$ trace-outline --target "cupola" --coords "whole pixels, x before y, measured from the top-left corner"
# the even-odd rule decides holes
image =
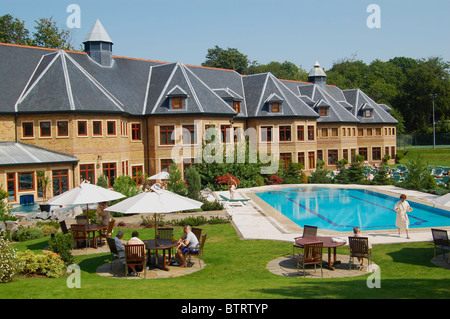
[[[97,19],[94,25],[83,41],[85,47],[85,51],[90,58],[102,66],[106,67],[110,67],[113,63],[112,54],[112,47],[113,43],[106,31],[98,19]]]

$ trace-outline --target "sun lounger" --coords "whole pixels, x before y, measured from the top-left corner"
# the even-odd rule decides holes
[[[224,200],[228,202],[240,202],[245,203],[251,200],[252,199],[231,199],[223,195],[220,195],[220,197]]]

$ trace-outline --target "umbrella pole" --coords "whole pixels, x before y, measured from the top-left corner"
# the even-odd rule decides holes
[[[86,204],[86,213],[88,221],[88,226],[90,224],[89,219],[89,215],[88,204]]]
[[[157,218],[156,213],[154,213],[155,231],[155,248],[157,248]],[[155,249],[155,254],[156,262],[156,266],[158,263],[158,251],[159,250]]]

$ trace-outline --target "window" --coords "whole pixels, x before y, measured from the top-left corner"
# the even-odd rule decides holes
[[[328,116],[328,108],[320,108],[319,111],[319,115],[322,116]]]
[[[183,107],[183,98],[181,97],[172,97],[172,109],[182,109]]]
[[[116,121],[107,121],[107,135],[111,136],[115,136],[116,134]]]
[[[338,158],[338,150],[328,150],[328,163],[329,165],[333,165],[337,164]]]
[[[261,142],[272,142],[272,127],[268,126],[265,126],[261,127]]]
[[[344,128],[342,128],[342,136],[344,136],[345,138],[346,134],[346,129]]]
[[[132,123],[131,126],[131,135],[132,141],[140,141],[141,139],[141,124],[139,123]]]
[[[317,150],[317,159],[319,160],[323,160],[323,151],[321,150]]]
[[[308,126],[308,140],[314,140],[314,126]]]
[[[195,126],[193,125],[184,125],[182,126],[183,132],[183,144],[196,144],[197,142]]]
[[[356,149],[351,149],[351,162],[355,162],[356,160]]]
[[[302,165],[304,169],[305,167],[305,153],[303,152],[299,152],[298,155],[298,163]]]
[[[348,149],[344,149],[343,152],[343,158],[348,161],[349,160],[348,157]]]
[[[289,168],[289,165],[291,161],[291,154],[289,153],[280,153],[280,159],[283,163],[284,161],[284,166],[286,170]]]
[[[22,125],[22,137],[25,138],[33,138],[34,136],[34,129],[33,122],[23,122]]]
[[[78,136],[87,136],[87,121],[78,121],[77,124]]]
[[[315,167],[315,155],[313,150],[312,152],[308,152],[309,165],[309,169],[314,169]]]
[[[35,189],[34,182],[34,173],[32,172],[24,172],[22,173],[18,173],[18,186],[19,191],[31,191]]]
[[[68,121],[57,121],[57,136],[60,137],[68,137],[69,135],[69,125]]]
[[[299,125],[298,127],[297,125],[297,140],[300,141],[304,141],[304,127],[303,125]]]
[[[331,131],[332,135],[331,133],[332,137],[338,137],[338,129],[336,128],[332,128]]]
[[[137,185],[139,186],[143,185],[143,175],[142,177],[143,170],[143,166],[132,166],[132,179],[135,180]]]
[[[352,128],[352,135],[355,136],[356,136],[355,129],[356,128]]]
[[[291,141],[291,127],[289,126],[280,126],[279,129],[279,140],[282,141]]]
[[[372,129],[371,128],[367,128],[367,136],[372,136]]]
[[[68,170],[56,170],[52,171],[52,178],[53,192],[53,196],[56,196],[61,194],[67,191],[68,189]]]
[[[351,136],[351,128],[348,128],[347,131],[348,134],[346,135]]]
[[[372,115],[372,110],[365,110],[364,113],[364,117],[371,117]]]
[[[375,131],[375,135],[377,136],[381,136],[381,128],[376,128]]]
[[[116,164],[114,163],[104,163],[103,166],[103,174],[107,177],[108,181],[108,187],[113,187],[116,176]]]
[[[82,164],[84,165],[80,165],[80,181],[87,180],[91,182],[91,183],[95,183],[95,173],[94,164]]]
[[[321,136],[324,137],[328,137],[328,129],[326,128],[322,128],[321,133],[322,131]]]
[[[233,134],[234,142],[240,142],[241,140],[241,134],[242,136],[241,131],[242,131],[240,127],[233,127]]]
[[[101,136],[103,135],[102,128],[102,121],[93,121],[93,136]]]
[[[215,125],[211,124],[207,124],[209,125],[205,125],[205,132],[204,137],[206,142],[207,141],[211,142],[215,141],[216,135],[217,133],[215,129]]]
[[[391,158],[395,158],[395,146],[392,146],[391,149]]]
[[[389,147],[385,147],[385,155],[389,155]]]
[[[174,135],[174,126],[161,126],[160,129],[160,144],[163,145],[173,145],[175,144]]]
[[[122,175],[128,175],[129,165],[128,166],[129,162],[128,160],[124,160],[126,161],[122,161]]]
[[[233,101],[233,109],[238,113],[242,112],[241,111],[241,102],[239,101]]]
[[[7,182],[8,200],[11,201],[15,201],[16,199],[16,182],[15,173],[7,173]]]
[[[362,155],[364,158],[364,160],[367,160],[367,148],[359,148],[359,155]]]
[[[40,127],[40,137],[51,137],[51,122],[49,121],[44,121],[46,122],[41,122],[39,123]]]
[[[231,142],[231,126],[229,125],[221,125],[221,134],[222,142],[225,143]]]
[[[363,136],[364,134],[364,130],[362,129],[358,129],[358,136]]]
[[[395,135],[395,128],[392,128],[392,134]]]
[[[186,172],[187,170],[190,166],[195,164],[193,158],[188,158],[190,159],[183,159],[183,176],[184,180],[186,176]]]
[[[381,160],[381,147],[373,147],[372,150],[372,160]]]
[[[271,112],[277,113],[281,112],[280,103],[278,102],[273,102],[275,103],[271,103]]]
[[[174,162],[170,159],[161,159],[161,171],[162,171],[170,173],[170,165]]]

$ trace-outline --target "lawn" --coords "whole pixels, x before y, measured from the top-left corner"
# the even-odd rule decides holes
[[[381,268],[381,288],[368,288],[366,282],[368,275],[359,277],[339,279],[312,279],[283,277],[272,274],[265,267],[269,261],[292,252],[292,243],[264,240],[240,240],[232,224],[202,225],[203,231],[209,234],[206,242],[204,259],[207,265],[201,271],[185,276],[174,278],[150,280],[129,280],[100,277],[96,273],[96,268],[109,260],[109,254],[104,253],[95,255],[75,256],[76,262],[81,267],[81,288],[67,288],[66,278],[51,279],[41,278],[17,278],[12,282],[0,285],[0,298],[14,299],[19,298],[47,299],[62,298],[119,298],[186,299],[186,287],[189,291],[189,298],[198,299],[289,299],[293,298],[348,299],[375,299],[408,298],[431,299],[446,298],[450,297],[450,271],[433,265],[430,261],[433,256],[433,246],[432,242],[388,245],[373,245],[373,259]],[[39,252],[47,245],[47,238],[27,242],[14,244],[18,250],[30,249]],[[140,237],[144,239],[154,238],[154,229],[140,229]],[[348,254],[348,247],[339,247],[338,253]],[[124,239],[131,238],[131,230],[125,229]],[[182,228],[176,228],[175,237],[181,236]]]
[[[450,167],[450,148],[435,148],[437,149],[429,148],[410,148],[398,150],[399,153],[403,153],[407,152],[404,158],[399,162],[404,165],[408,164],[409,159],[413,159],[417,157],[417,154],[420,154],[428,165],[439,165],[443,166]]]

